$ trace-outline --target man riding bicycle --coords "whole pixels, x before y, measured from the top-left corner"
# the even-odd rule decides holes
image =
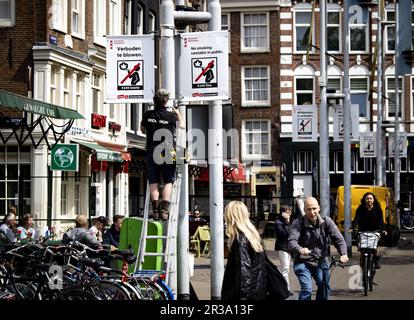
[[[378,231],[384,236],[388,234],[384,229],[383,213],[379,202],[375,196],[372,192],[368,192],[363,195],[360,204],[356,211],[355,217],[352,223],[351,229],[349,231],[350,234],[353,231],[358,227],[358,232],[371,232]],[[373,256],[376,269],[380,269],[378,250],[373,251]]]
[[[304,204],[305,212],[305,216],[299,218],[294,221],[290,229],[288,244],[288,250],[292,253],[294,260],[294,264],[293,268],[301,286],[301,291],[299,295],[299,300],[310,300],[312,293],[312,278],[314,278],[318,287],[316,295],[317,300],[324,299],[328,299],[330,289],[329,284],[329,267],[326,259],[328,252],[328,236],[340,254],[340,262],[344,263],[348,262],[347,249],[345,241],[339,230],[330,217],[320,217],[320,207],[317,200],[312,197],[307,197]],[[306,258],[308,255],[318,256],[318,261],[312,265]]]

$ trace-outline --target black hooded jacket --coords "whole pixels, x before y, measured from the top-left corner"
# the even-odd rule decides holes
[[[265,256],[265,252],[255,252],[246,237],[242,234],[240,234],[237,239],[235,239],[231,247],[224,275],[221,296],[222,300],[242,300],[246,299],[251,300],[264,300],[266,297],[266,277]]]
[[[115,229],[115,225],[112,225],[105,233],[103,239],[103,243],[106,244],[112,245],[116,247],[120,246],[119,245],[120,235],[120,231],[118,231]]]

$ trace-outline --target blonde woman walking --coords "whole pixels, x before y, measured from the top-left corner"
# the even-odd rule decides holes
[[[222,300],[264,300],[266,297],[266,281],[265,254],[261,239],[259,234],[249,218],[249,213],[245,203],[238,201],[232,201],[226,206],[224,215],[226,226],[226,234],[228,237],[228,247],[230,251],[224,275],[221,296]]]

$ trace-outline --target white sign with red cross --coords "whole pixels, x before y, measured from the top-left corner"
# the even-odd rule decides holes
[[[228,64],[228,31],[210,31],[208,32],[202,32],[184,33],[180,35],[180,45],[181,53],[179,59],[180,73],[178,99],[185,101],[194,101],[225,100],[229,98],[229,92],[228,75],[229,71]]]
[[[125,35],[121,36],[107,36],[107,78],[106,103],[140,103],[151,102],[153,97],[155,77],[154,68],[154,36],[150,35]]]

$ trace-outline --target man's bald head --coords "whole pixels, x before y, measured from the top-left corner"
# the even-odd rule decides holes
[[[312,197],[308,197],[305,199],[304,206],[305,214],[310,222],[315,222],[320,211],[320,207],[318,202],[316,198]]]

